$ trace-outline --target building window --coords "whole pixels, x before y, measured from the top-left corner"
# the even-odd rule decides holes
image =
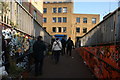
[[[54,32],[56,32],[56,27],[53,27],[52,30]]]
[[[63,27],[63,32],[66,32],[66,27]]]
[[[57,8],[53,8],[53,13],[57,13]]]
[[[80,28],[78,26],[76,29],[77,34],[78,33],[80,33]]]
[[[43,13],[47,13],[47,8],[43,8]]]
[[[60,3],[62,3],[62,1],[57,2]]]
[[[95,24],[96,24],[96,18],[92,18],[92,23]]]
[[[56,17],[53,17],[53,22],[56,23]]]
[[[55,0],[53,3],[57,3]]]
[[[87,32],[87,28],[83,28],[83,33],[86,33]]]
[[[83,18],[83,23],[87,23],[87,18]]]
[[[76,20],[77,23],[80,23],[80,17],[77,17]]]
[[[43,18],[43,22],[46,23],[47,22],[47,18]]]
[[[63,22],[66,23],[67,21],[67,17],[63,17]]]
[[[58,13],[62,13],[62,8],[60,8],[62,7],[58,8]]]
[[[34,19],[37,19],[37,12],[38,11],[34,10]]]
[[[63,7],[63,13],[67,13],[67,7]]]
[[[58,22],[61,23],[61,17],[58,17]]]
[[[58,32],[61,32],[61,27],[58,27]]]

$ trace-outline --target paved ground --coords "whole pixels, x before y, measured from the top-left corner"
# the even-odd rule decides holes
[[[36,77],[34,75],[34,67],[32,70],[28,75],[29,78],[88,78],[93,80],[94,78],[92,74],[89,70],[85,65],[83,62],[82,58],[80,57],[78,53],[74,52],[76,51],[74,50],[73,49],[72,56],[64,55],[65,56],[60,56],[60,60],[58,64],[54,64],[53,59],[52,61],[51,56],[46,56],[45,60],[44,61],[43,75]]]

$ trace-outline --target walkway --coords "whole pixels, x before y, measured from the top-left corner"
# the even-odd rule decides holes
[[[54,64],[50,56],[47,56],[44,61],[43,75],[39,76],[38,77],[34,76],[34,67],[32,70],[28,75],[28,78],[92,78],[92,80],[93,80],[94,76],[93,78],[92,74],[87,67],[88,66],[84,66],[86,65],[84,64],[82,59],[79,55],[74,49],[72,55],[73,56],[63,55],[65,56],[60,56],[60,62],[58,64]],[[27,79],[27,76],[26,77]]]

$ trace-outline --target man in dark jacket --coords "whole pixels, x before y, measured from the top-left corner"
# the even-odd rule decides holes
[[[66,43],[67,49],[67,55],[69,52],[69,56],[71,56],[72,48],[74,47],[73,40],[72,42],[71,38],[70,36]]]
[[[64,36],[61,41],[62,45],[62,55],[66,54],[65,53],[66,41],[64,38]]]
[[[44,51],[46,50],[46,46],[44,42],[42,40],[42,36],[38,36],[37,38],[37,42],[36,40],[35,43],[33,45],[33,49],[35,61],[35,74],[37,77],[39,73],[41,76],[42,72],[43,63],[44,55]]]

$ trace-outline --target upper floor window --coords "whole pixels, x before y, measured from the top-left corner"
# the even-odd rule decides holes
[[[53,17],[53,22],[56,23],[56,17]]]
[[[96,24],[96,18],[92,18],[92,23],[95,24]]]
[[[62,8],[60,6],[58,9],[58,13],[62,13]]]
[[[56,27],[53,27],[52,30],[52,32],[56,32]]]
[[[76,29],[77,34],[78,33],[80,33],[80,28],[78,26]]]
[[[66,27],[63,27],[63,32],[66,32]]]
[[[47,22],[47,18],[43,18],[43,22],[46,23]]]
[[[43,8],[43,13],[47,13],[47,8]]]
[[[58,17],[58,22],[61,23],[62,22],[61,17]]]
[[[87,23],[87,18],[83,18],[83,23]]]
[[[63,13],[67,13],[67,7],[63,7]]]
[[[62,3],[62,1],[59,1],[59,3]]]
[[[67,21],[67,17],[63,17],[63,22],[66,23]]]
[[[37,19],[37,12],[38,11],[34,10],[34,19]]]
[[[53,8],[53,13],[57,13],[57,8]]]
[[[61,32],[61,27],[58,27],[58,32]]]
[[[57,3],[55,0],[53,3]]]
[[[80,23],[80,17],[77,17],[76,20],[77,23]]]
[[[83,33],[86,33],[87,32],[87,28],[83,28]]]

